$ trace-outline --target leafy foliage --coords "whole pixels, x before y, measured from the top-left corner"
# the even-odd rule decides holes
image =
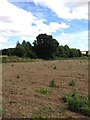
[[[88,98],[85,97],[77,94],[75,94],[71,93],[73,94],[68,94],[63,97],[64,102],[66,102],[68,106],[68,109],[74,112],[78,112],[86,116],[89,116],[90,118],[90,106],[89,108],[90,100],[89,102]]]
[[[38,93],[43,94],[51,94],[51,90],[47,88],[40,88],[36,90]]]
[[[56,53],[57,58],[58,57],[71,58],[77,57],[81,57],[82,55],[81,51],[78,49],[73,48],[69,48],[69,46],[68,45],[62,46],[63,45],[59,46],[58,47]]]
[[[59,44],[57,40],[52,37],[52,35],[43,34],[39,34],[36,38],[36,41],[35,39],[32,46],[30,42],[26,42],[24,39],[23,42],[20,44],[18,40],[15,48],[11,48],[0,50],[0,53],[2,53],[2,55],[15,56],[23,58],[32,58],[30,59],[34,58],[49,59],[53,59],[62,57],[63,58],[68,58],[81,57],[82,55],[81,51],[79,49],[73,48],[69,48],[69,46],[67,45],[64,46],[60,45]],[[86,56],[88,56],[87,54],[89,53],[87,53]]]
[[[33,51],[32,45],[28,42],[27,43],[24,39],[21,45],[19,42],[18,42],[15,49],[15,55],[19,57],[23,57],[36,58],[36,56],[34,52]]]
[[[70,55],[70,49],[68,45],[66,45],[64,46],[65,54],[66,56],[64,57],[69,57]]]
[[[90,106],[90,102],[89,98],[86,97],[78,94],[76,90],[76,85],[74,81],[72,80],[69,84],[72,88],[72,92],[63,96],[63,99],[65,103],[66,101],[69,110],[73,111],[74,112],[78,112],[82,114],[83,115],[90,117],[90,108],[89,104]]]
[[[56,51],[57,48],[59,44],[56,39],[52,39],[54,38],[50,35],[44,34],[40,34],[35,38],[38,39],[33,42],[34,46],[34,49],[36,53],[37,57],[45,59],[49,59],[53,57],[52,56]]]
[[[56,52],[56,56],[59,57],[65,57],[65,51],[63,46],[61,45],[60,47],[59,45]]]
[[[24,57],[26,53],[25,48],[23,46],[19,45],[20,46],[16,46],[15,51],[15,55],[19,57]]]
[[[50,83],[49,87],[57,87],[56,82],[55,84],[55,80],[51,80],[53,81],[50,81]]]

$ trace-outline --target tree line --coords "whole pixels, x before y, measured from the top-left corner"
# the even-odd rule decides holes
[[[81,51],[79,49],[73,48],[69,48],[69,46],[67,45],[64,46],[60,45],[59,44],[57,40],[52,37],[52,35],[43,34],[39,34],[34,41],[32,45],[31,44],[30,42],[26,42],[24,39],[23,41],[20,45],[19,40],[17,43],[15,48],[11,48],[5,49],[2,50],[2,55],[14,56],[21,57],[35,58],[48,59],[55,59],[57,57],[69,58],[70,56],[70,58],[77,57],[81,57],[82,55]]]

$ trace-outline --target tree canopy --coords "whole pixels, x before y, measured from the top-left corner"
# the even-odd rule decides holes
[[[81,57],[82,55],[81,51],[79,49],[73,48],[69,48],[69,46],[67,45],[59,45],[58,41],[51,36],[53,35],[41,34],[40,34],[36,37],[36,41],[35,39],[32,45],[30,42],[26,42],[24,39],[20,45],[19,41],[18,40],[15,48],[13,48],[3,49],[2,51],[2,55],[14,56],[12,55],[19,57],[23,57],[36,58],[49,59],[53,59],[57,57],[69,58],[69,57],[73,58],[74,57]]]
[[[58,41],[56,39],[52,39],[54,38],[50,35],[44,34],[40,34],[35,38],[37,39],[33,42],[34,46],[34,49],[36,53],[37,57],[45,59],[49,59],[52,58],[53,54],[56,52],[57,48],[59,45]]]

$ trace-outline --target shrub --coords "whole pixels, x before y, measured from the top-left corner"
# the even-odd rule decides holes
[[[73,80],[68,84],[71,86],[75,86],[76,85],[74,80]]]
[[[90,102],[87,97],[79,95],[74,93],[75,94],[71,93],[73,94],[68,94],[63,97],[64,102],[66,102],[68,106],[68,109],[74,112],[78,112],[89,117],[90,117],[90,111],[89,102]]]
[[[51,80],[53,81],[50,81],[50,83],[49,87],[57,87],[56,82],[55,84],[55,80]]]

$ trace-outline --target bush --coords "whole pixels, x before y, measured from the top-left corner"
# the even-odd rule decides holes
[[[53,81],[50,81],[50,83],[49,87],[57,87],[56,82],[55,84],[55,80],[51,80]]]
[[[78,112],[86,116],[90,117],[90,111],[89,102],[90,102],[87,97],[79,95],[74,93],[75,94],[71,93],[73,94],[68,94],[63,97],[64,102],[66,102],[68,106],[68,109],[74,112]]]
[[[83,109],[81,111],[83,115],[90,117],[90,107],[86,106],[81,108]]]

